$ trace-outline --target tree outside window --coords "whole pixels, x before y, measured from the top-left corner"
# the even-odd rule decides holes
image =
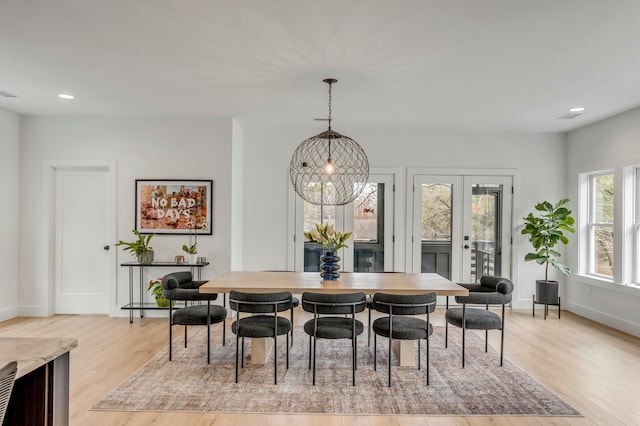
[[[595,174],[590,176],[590,205],[591,209],[589,226],[591,231],[590,237],[591,257],[591,271],[596,274],[613,277],[614,247],[614,236],[613,232],[614,218],[614,177],[613,173],[607,173],[605,174]]]

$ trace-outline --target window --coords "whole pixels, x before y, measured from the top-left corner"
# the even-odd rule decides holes
[[[614,253],[614,175],[611,171],[588,175],[588,201],[589,205],[588,224],[588,240],[589,246],[588,273],[599,276],[613,278]]]
[[[635,167],[633,177],[633,204],[634,208],[633,215],[633,239],[634,243],[633,258],[631,262],[633,266],[633,281],[637,286],[640,282],[640,167]]]

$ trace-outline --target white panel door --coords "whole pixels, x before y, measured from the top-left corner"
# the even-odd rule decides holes
[[[109,269],[108,232],[110,228],[108,210],[108,170],[101,169],[93,170],[61,169],[57,168],[55,175],[55,314],[101,314],[108,313],[108,291]]]

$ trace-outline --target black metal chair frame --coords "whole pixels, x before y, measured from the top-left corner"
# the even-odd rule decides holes
[[[366,295],[363,301],[338,303],[310,301],[304,298],[304,293],[302,304],[308,304],[313,306],[314,322],[314,335],[309,335],[309,369],[312,369],[312,383],[315,387],[316,381],[316,354],[317,340],[318,320],[322,318],[327,318],[340,314],[322,314],[318,313],[318,307],[351,307],[351,311],[352,327],[351,325],[352,334],[351,338],[352,342],[352,386],[356,385],[355,371],[357,370],[357,345],[356,322],[355,314],[357,306],[361,305],[366,308]]]
[[[427,327],[429,326],[430,322],[430,312],[432,311],[431,306],[435,308],[436,302],[425,303],[421,304],[415,304],[393,303],[381,301],[372,302],[372,306],[375,310],[375,303],[390,307],[388,316],[389,322],[389,336],[388,365],[388,385],[390,388],[392,380],[391,376],[392,356],[393,326],[393,307],[410,308],[420,308],[424,307],[426,311],[426,315]],[[430,334],[428,328],[426,329],[426,358],[427,366],[426,381],[427,387],[430,383],[430,374],[429,370],[430,362],[430,357],[429,340]],[[377,335],[374,331],[374,371],[377,371]],[[421,347],[419,339],[418,342],[418,369],[421,370]]]
[[[181,325],[173,323],[174,317],[173,313],[174,309],[172,299],[168,299],[169,301],[169,361],[172,361],[172,349],[173,335],[172,331],[174,325]],[[211,338],[210,331],[211,321],[210,323],[211,315],[211,300],[207,300],[207,320],[206,324],[207,330],[207,364],[210,364],[211,356],[210,346]],[[223,346],[226,346],[226,319],[223,320],[222,333]],[[184,324],[184,347],[187,348],[188,334],[188,325]],[[184,308],[177,308],[180,309],[188,308],[190,306],[196,306],[195,304],[189,305],[186,299]],[[223,309],[226,298],[223,295]]]
[[[467,306],[468,304],[475,305],[483,305],[481,304],[463,303],[462,308],[462,368],[465,368],[465,340],[466,320]],[[500,366],[503,366],[504,333],[505,304],[501,304],[501,326],[499,329],[501,332],[500,355]],[[445,348],[448,348],[448,326],[449,322],[445,320]],[[489,329],[485,329],[485,353],[488,353],[488,333]],[[447,295],[446,302],[446,310],[449,311],[449,298]],[[484,304],[485,310],[489,311],[489,303]],[[480,309],[478,308],[468,308],[471,309]]]
[[[238,383],[239,373],[238,361],[240,341],[241,327],[243,318],[240,318],[240,313],[253,313],[242,309],[242,305],[257,306],[265,306],[272,305],[274,309],[272,313],[274,318],[274,334],[272,337],[274,340],[274,384],[277,384],[277,346],[278,326],[277,321],[278,313],[288,309],[293,309],[292,302],[293,297],[290,293],[288,298],[280,300],[264,302],[252,301],[248,301],[237,299],[232,299],[230,295],[229,303],[231,307],[234,303],[236,308],[236,345],[235,368],[235,382]],[[286,369],[289,369],[289,332],[286,333]],[[243,335],[241,344],[242,348],[241,353],[241,365],[244,369],[244,342],[245,338]],[[291,306],[280,310],[278,305],[289,305]],[[263,314],[257,316],[268,316]],[[254,294],[252,293],[243,293],[246,294]],[[290,328],[293,328],[292,323]]]

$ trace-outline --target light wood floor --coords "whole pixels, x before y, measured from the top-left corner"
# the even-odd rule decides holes
[[[545,321],[541,314],[533,319],[529,310],[507,311],[505,356],[560,396],[582,413],[585,417],[466,417],[372,416],[227,414],[94,412],[88,409],[99,399],[132,373],[168,343],[167,319],[136,318],[131,325],[127,318],[111,318],[103,316],[62,315],[45,318],[19,318],[0,323],[0,336],[49,336],[78,338],[79,346],[71,352],[70,411],[72,425],[253,425],[320,425],[324,426],[345,425],[597,425],[640,425],[640,339],[622,333],[564,311],[561,320],[553,316]],[[499,333],[492,332],[489,340],[494,347],[499,347]],[[443,310],[439,308],[434,316],[436,324],[443,324]],[[297,312],[296,323],[304,321],[305,315]],[[149,383],[150,392],[163,383]],[[174,327],[177,335],[181,327]]]

